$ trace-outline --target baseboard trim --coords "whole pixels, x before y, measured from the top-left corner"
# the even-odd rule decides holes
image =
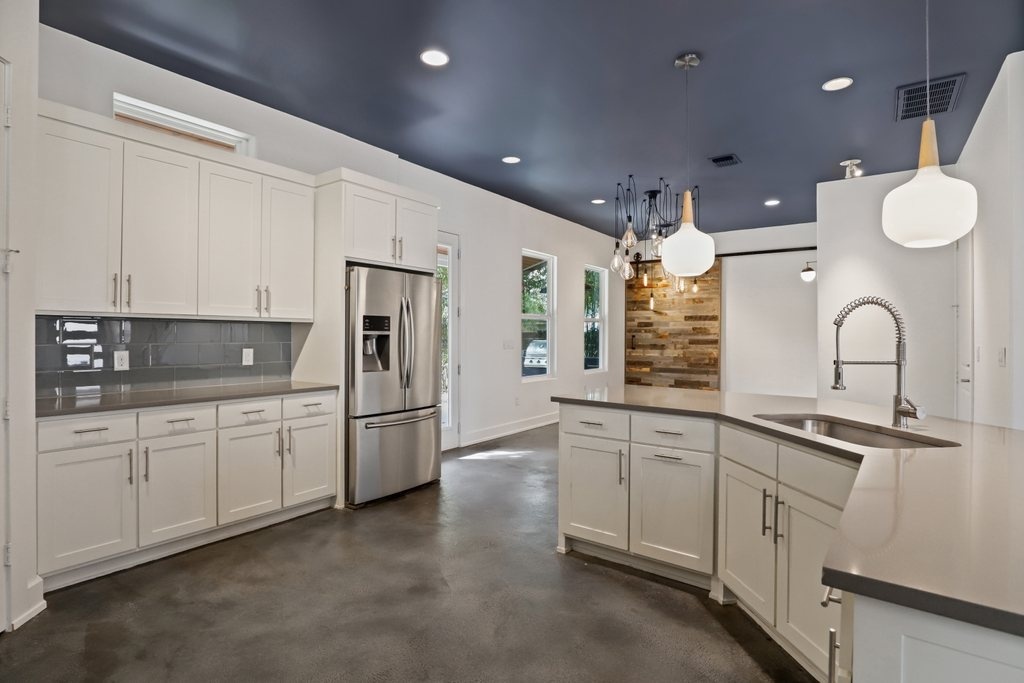
[[[460,440],[460,447],[470,446],[526,431],[540,427],[558,423],[560,413],[556,412],[510,422],[464,434]]]
[[[155,546],[134,550],[122,555],[104,559],[91,564],[68,569],[43,577],[43,589],[45,593],[170,556],[188,550],[250,532],[321,510],[333,508],[336,497],[331,496],[270,513],[171,541]]]
[[[566,549],[556,548],[558,552],[562,553],[569,550],[611,562],[628,566],[635,569],[710,591],[711,587],[711,576],[676,567],[654,560],[637,556],[632,554],[574,538],[566,537]]]
[[[13,619],[10,629],[12,631],[19,628],[43,611],[44,611],[47,605],[45,600],[40,600],[39,602],[21,615]]]

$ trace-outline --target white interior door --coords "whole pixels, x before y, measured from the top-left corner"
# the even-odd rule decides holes
[[[973,246],[972,237],[970,234],[957,242],[956,261],[956,297],[957,311],[956,322],[957,362],[956,419],[963,421],[973,421],[973,388],[974,384],[973,365],[974,344],[973,329]]]
[[[441,407],[442,451],[460,446],[459,395],[460,373],[459,337],[461,307],[460,288],[461,254],[458,235],[442,231],[438,233],[437,260],[437,272],[441,294]]]

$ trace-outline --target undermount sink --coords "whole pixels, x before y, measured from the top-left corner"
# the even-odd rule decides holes
[[[833,416],[813,414],[759,414],[754,417],[811,433],[867,447],[890,449],[932,448],[957,447],[959,443],[876,425],[849,420]]]

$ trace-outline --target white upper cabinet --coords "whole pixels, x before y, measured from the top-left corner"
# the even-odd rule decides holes
[[[314,242],[314,193],[311,187],[266,176],[263,180],[262,205],[263,243],[263,265],[262,269],[263,297],[263,317],[294,320],[313,320],[314,306],[314,279],[313,264]]]
[[[259,318],[262,311],[262,205],[263,179],[259,174],[203,160],[200,164],[198,282],[198,315]]]
[[[49,119],[40,119],[39,177],[40,197],[40,220],[37,236],[38,257],[36,261],[37,308],[44,311],[106,313],[118,312],[120,308],[123,141],[113,136]]]
[[[397,263],[406,267],[432,271],[436,269],[437,253],[438,209],[434,206],[398,197],[397,204]]]
[[[194,157],[135,142],[125,142],[123,216],[123,312],[169,315],[197,315],[197,281],[199,161]]]
[[[345,254],[347,258],[393,264],[396,260],[397,248],[396,223],[396,197],[388,193],[346,182],[344,186],[344,214]]]

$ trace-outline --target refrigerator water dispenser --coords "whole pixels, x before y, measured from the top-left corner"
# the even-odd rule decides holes
[[[387,372],[390,368],[390,316],[370,316],[363,316],[363,327],[362,372]]]

